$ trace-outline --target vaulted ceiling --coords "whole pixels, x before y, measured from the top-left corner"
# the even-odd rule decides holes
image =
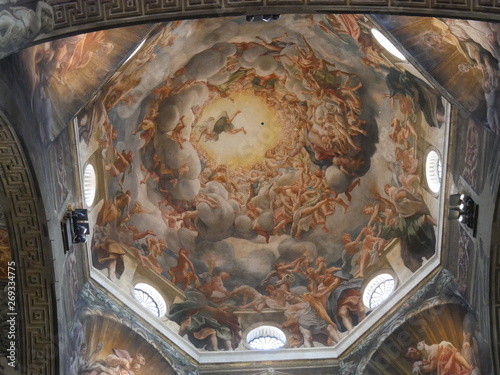
[[[55,294],[66,298],[58,304],[59,326],[67,346],[60,364],[63,373],[91,373],[111,353],[117,356],[139,352],[147,359],[142,369],[160,373],[216,373],[242,371],[252,373],[251,362],[293,373],[310,367],[317,373],[341,370],[346,373],[405,373],[413,364],[403,358],[405,349],[423,339],[434,345],[446,340],[461,351],[468,365],[486,373],[492,366],[489,352],[474,332],[485,327],[472,318],[473,312],[490,315],[477,306],[489,293],[484,289],[474,302],[468,293],[475,286],[463,255],[454,253],[456,242],[473,259],[474,235],[468,227],[446,221],[447,192],[477,193],[479,177],[473,168],[488,162],[476,153],[487,129],[497,130],[496,100],[498,61],[496,24],[421,17],[355,15],[287,15],[264,21],[259,17],[222,17],[135,26],[74,36],[35,46],[3,60],[3,72],[17,72],[22,83],[13,107],[29,109],[37,128],[16,124],[39,176],[48,217],[64,222],[68,204],[88,209],[91,229],[87,245],[68,244],[68,253],[53,265],[65,284]],[[394,278],[395,290],[378,308],[361,299],[370,281],[382,273]],[[284,332],[284,347],[276,351],[254,351],[247,342],[249,331],[263,325],[270,327],[262,335],[276,336],[274,328]],[[404,56],[393,56],[374,36],[374,29],[389,37]],[[453,151],[465,136],[466,166]],[[86,196],[91,184],[87,166],[95,170],[95,197]],[[477,356],[468,352],[466,343],[475,341]],[[36,155],[45,155],[52,161],[44,167]],[[387,354],[396,345],[400,359]],[[61,251],[69,237],[56,240]],[[436,316],[446,317],[440,325],[432,322]],[[8,73],[3,75],[2,84],[11,83]],[[59,225],[49,229],[52,235],[61,229]],[[372,362],[353,365],[366,357]]]
[[[233,311],[226,319],[233,318],[242,327],[232,328],[233,336],[215,343],[193,336],[207,327],[178,330],[202,350],[243,349],[240,335],[260,322],[278,327],[296,324],[304,305],[317,303],[315,312],[330,324],[311,328],[311,332],[331,330],[325,343],[289,339],[287,347],[335,345],[367,316],[359,295],[371,276],[390,271],[400,289],[438,249],[439,194],[429,190],[421,162],[430,148],[443,155],[446,136],[445,102],[405,59],[393,58],[372,36],[373,23],[363,15],[287,16],[267,22],[233,18],[184,21],[157,27],[131,59],[107,82],[90,105],[78,117],[81,162],[98,170],[99,199],[90,202],[94,236],[89,250],[95,275],[106,285],[112,283],[130,288],[140,281],[149,283],[162,293],[170,310],[166,317],[182,326],[198,316],[185,306],[190,303],[199,308],[200,299]],[[340,283],[353,300],[347,306],[355,313],[343,319],[336,311],[342,307],[342,296],[330,294]],[[117,30],[103,34],[101,44],[113,43]],[[62,78],[71,82],[71,71],[77,77],[77,61]],[[432,261],[427,273],[440,262]],[[180,297],[187,302],[174,303]]]

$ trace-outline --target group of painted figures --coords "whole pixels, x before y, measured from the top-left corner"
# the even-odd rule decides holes
[[[335,266],[328,264],[323,256],[302,255],[293,260],[277,262],[271,272],[257,285],[237,285],[230,290],[223,283],[233,277],[226,271],[193,259],[194,249],[182,248],[176,252],[161,234],[167,231],[190,231],[195,241],[217,242],[233,237],[260,244],[289,239],[299,242],[305,235],[317,230],[327,233],[332,229],[331,217],[339,204],[344,215],[351,205],[353,191],[370,168],[370,159],[375,151],[374,141],[377,124],[364,119],[360,90],[363,84],[356,74],[337,69],[328,59],[318,57],[306,37],[292,41],[286,33],[269,41],[259,37],[250,42],[219,43],[193,57],[185,66],[166,78],[166,83],[153,89],[145,102],[142,119],[132,132],[125,133],[112,123],[116,105],[132,105],[138,99],[133,89],[141,83],[141,71],[164,47],[172,45],[179,23],[172,23],[146,43],[136,59],[104,88],[93,109],[85,113],[82,127],[96,134],[114,196],[104,202],[97,217],[92,246],[93,266],[106,271],[112,281],[124,272],[124,257],[132,256],[143,266],[161,274],[184,291],[185,301],[172,305],[167,317],[179,324],[179,332],[198,347],[208,350],[233,350],[241,343],[241,329],[236,310],[251,309],[257,311],[278,310],[284,313],[283,327],[289,331],[288,347],[313,346],[313,340],[330,346],[340,341],[342,332],[349,332],[367,315],[359,293],[368,269],[376,264],[388,241],[394,238],[401,239],[403,263],[414,272],[435,252],[434,220],[420,195],[413,193],[413,185],[419,181],[415,155],[417,136],[415,129],[416,114],[423,113],[430,126],[441,126],[431,89],[409,73],[390,67],[372,40],[361,15],[327,15],[320,23],[321,29],[358,46],[365,66],[385,78],[393,104],[398,105],[400,118],[393,118],[390,137],[396,146],[393,165],[394,183],[385,187],[384,193],[373,192],[373,203],[364,206],[367,223],[353,240],[348,232],[340,237],[345,251]],[[237,125],[239,112],[223,114],[202,124],[195,119],[204,111],[200,101],[203,97],[206,104],[221,98],[230,98],[235,91],[260,96],[280,119],[283,137],[252,167],[231,167],[218,163],[205,152],[203,143],[219,142],[221,135],[248,134],[243,125]],[[226,80],[222,83],[195,74],[189,69],[203,55],[223,57],[224,63],[212,76],[225,74]],[[164,227],[153,230],[141,228],[143,214],[163,218]],[[275,68],[266,75],[251,64],[251,57],[254,62],[264,58]],[[115,149],[121,139],[137,145],[137,149]],[[137,190],[147,188],[149,202],[139,201]],[[293,83],[298,87],[296,92],[289,88]],[[312,25],[313,17],[305,17]]]
[[[313,339],[319,340],[326,344],[332,345],[340,340],[339,330],[349,331],[366,316],[359,291],[363,279],[359,278],[353,279],[351,275],[337,267],[328,267],[323,257],[316,258],[313,263],[305,256],[301,257],[290,263],[277,263],[274,268],[260,283],[260,288],[264,289],[263,293],[248,285],[241,285],[229,291],[223,283],[232,276],[224,270],[217,275],[212,275],[212,270],[199,277],[185,249],[180,249],[177,265],[168,270],[172,282],[185,290],[186,299],[183,303],[174,304],[167,317],[180,325],[179,335],[188,334],[189,339],[197,346],[210,350],[233,350],[239,345],[241,338],[241,328],[235,310],[252,309],[258,312],[268,309],[283,311],[286,319],[282,326],[291,332],[287,347],[313,347]],[[291,292],[290,287],[298,278],[307,282],[306,292],[299,294]]]
[[[415,346],[408,347],[404,357],[409,361],[413,363],[413,373],[417,374],[438,372],[439,374],[460,375],[480,375],[475,353],[471,353],[472,348],[468,342],[464,342],[464,349],[461,353],[451,342],[443,341],[438,344],[431,344],[421,341]],[[104,358],[84,363],[78,368],[78,375],[112,375],[116,374],[125,375],[134,375],[139,373],[146,365],[146,361],[143,355],[139,353],[131,356],[127,350],[119,349],[113,349],[111,353]]]

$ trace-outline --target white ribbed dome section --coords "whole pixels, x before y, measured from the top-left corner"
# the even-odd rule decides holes
[[[282,348],[285,344],[286,340],[286,336],[283,331],[276,327],[270,326],[261,326],[254,329],[247,334],[246,338],[247,342],[251,348],[261,350],[266,350],[277,349]]]
[[[436,151],[432,150],[427,153],[425,167],[426,173],[426,179],[430,190],[434,193],[439,193],[441,185],[442,169],[441,159],[439,155]]]
[[[84,172],[84,196],[85,202],[88,207],[91,207],[94,201],[96,193],[97,184],[96,180],[96,176],[94,168],[91,163],[86,165]]]

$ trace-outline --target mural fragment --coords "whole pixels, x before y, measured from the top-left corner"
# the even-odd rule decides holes
[[[436,305],[415,315],[403,324],[389,336],[373,355],[364,373],[369,374],[384,372],[426,374],[447,374],[460,375],[465,374],[476,375],[490,373],[489,351],[485,345],[484,337],[479,330],[479,324],[473,311],[468,311],[462,306],[451,304]],[[435,329],[437,321],[440,329]]]
[[[111,316],[95,308],[82,310],[81,320],[75,320],[70,332],[68,366],[67,370],[69,374],[78,375],[122,374],[135,375],[150,371],[165,374],[174,374],[175,372],[169,362],[159,354],[153,344],[127,326],[122,324]]]
[[[51,142],[70,121],[73,116],[95,94],[95,89],[102,84],[132,50],[153,26],[147,25],[119,29],[82,34],[49,42],[21,51],[20,55],[27,69],[26,83],[29,103],[35,115],[40,138],[44,144]],[[38,4],[45,4],[39,0]]]
[[[25,47],[27,43],[32,41],[41,34],[49,33],[53,30],[55,22],[53,7],[43,1],[34,1],[34,9],[18,5],[16,0],[5,0],[0,3],[0,59],[19,49]]]
[[[390,32],[395,38],[448,93],[472,116],[474,120],[498,134],[500,130],[499,113],[499,67],[500,50],[498,42],[500,35],[498,23],[470,20],[427,17],[408,17],[384,15],[377,15],[373,18]]]

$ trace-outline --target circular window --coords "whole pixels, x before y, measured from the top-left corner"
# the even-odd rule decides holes
[[[363,301],[364,305],[370,308],[374,308],[378,306],[390,296],[395,289],[396,283],[394,278],[391,274],[385,273],[376,276],[369,282],[364,291],[363,296]]]
[[[152,313],[158,317],[164,316],[166,312],[166,303],[164,299],[160,294],[155,288],[148,284],[143,283],[139,283],[135,285],[133,293],[135,299],[143,306]]]
[[[390,53],[395,57],[401,60],[406,60],[405,56],[396,48],[392,42],[387,39],[379,30],[372,28],[371,31],[372,34],[381,46],[383,47]]]
[[[252,330],[247,334],[246,339],[249,346],[253,349],[264,350],[277,349],[281,348],[285,345],[286,339],[284,332],[277,328],[272,326],[261,326]]]
[[[85,202],[88,207],[92,206],[95,198],[96,192],[96,176],[95,171],[92,165],[88,164],[85,168],[84,173],[84,194]]]
[[[442,165],[441,160],[439,155],[436,151],[432,150],[427,153],[425,167],[426,171],[426,179],[430,190],[434,193],[439,193],[441,185],[442,171]]]

